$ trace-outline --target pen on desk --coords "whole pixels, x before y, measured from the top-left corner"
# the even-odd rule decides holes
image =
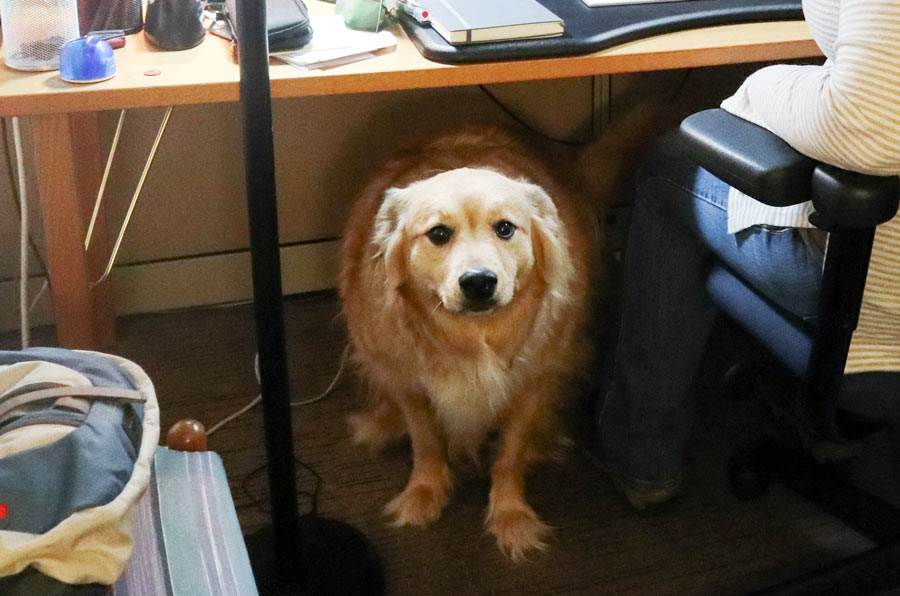
[[[95,30],[90,32],[86,35],[97,36],[108,42],[113,49],[123,48],[126,42],[124,30]]]

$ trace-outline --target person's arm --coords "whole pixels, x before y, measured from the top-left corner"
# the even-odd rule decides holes
[[[839,167],[870,174],[892,175],[900,173],[900,3],[896,0],[841,0],[833,58],[821,66],[797,66],[781,65],[764,68],[749,77],[734,96],[722,103],[723,108],[770,130],[782,138],[801,153]]]

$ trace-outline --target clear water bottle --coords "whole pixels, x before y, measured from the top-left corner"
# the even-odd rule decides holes
[[[79,36],[78,6],[76,0],[0,0],[0,17],[2,25],[4,61],[11,68],[30,71],[55,70],[59,68],[60,50],[63,44]]]

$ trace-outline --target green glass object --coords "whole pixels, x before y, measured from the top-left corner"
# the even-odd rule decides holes
[[[345,0],[336,4],[336,10],[343,18],[344,24],[349,28],[364,31],[379,31],[389,26],[391,18],[384,5],[384,0]]]

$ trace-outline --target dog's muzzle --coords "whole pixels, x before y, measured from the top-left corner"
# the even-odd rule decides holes
[[[497,275],[491,271],[486,269],[468,270],[459,277],[458,282],[466,301],[466,309],[475,311],[486,310],[495,304],[494,294],[497,286]]]

